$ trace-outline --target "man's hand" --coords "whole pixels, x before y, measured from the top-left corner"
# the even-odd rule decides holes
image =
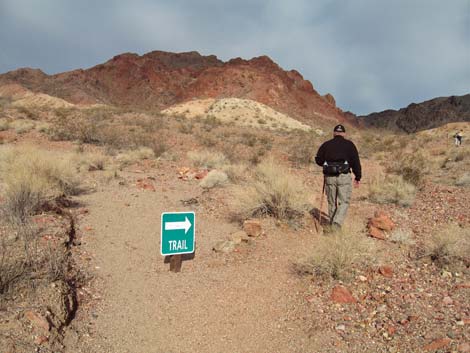
[[[359,188],[360,186],[360,181],[356,180],[354,180],[354,186],[355,188]]]

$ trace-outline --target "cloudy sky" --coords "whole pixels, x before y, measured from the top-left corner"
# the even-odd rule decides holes
[[[86,68],[105,61],[117,54],[127,52],[145,53],[152,50],[181,51],[198,51],[203,54],[214,54],[224,60],[236,57],[250,58],[261,55],[268,55],[285,69],[297,69],[322,94],[332,92],[341,108],[360,114],[392,108],[398,108],[438,96],[470,94],[470,0],[238,0],[132,0],[0,0],[0,73],[20,67],[36,67],[50,74],[78,68]]]

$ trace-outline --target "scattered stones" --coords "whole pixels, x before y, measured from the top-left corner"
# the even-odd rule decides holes
[[[251,220],[246,220],[243,225],[243,229],[249,237],[257,237],[261,235],[262,233],[262,228],[261,223],[259,220],[253,219],[249,219]]]
[[[343,286],[339,285],[336,285],[332,290],[330,298],[333,302],[339,303],[343,303],[347,304],[352,303],[356,303],[356,299],[355,299],[347,288]]]
[[[443,298],[443,304],[446,305],[452,305],[453,303],[453,301],[451,297],[447,296]]]
[[[465,353],[470,353],[470,344],[468,343],[463,343],[459,345],[457,349],[458,349],[458,352]]]
[[[452,341],[450,338],[445,337],[443,338],[437,339],[426,345],[422,348],[426,351],[434,351],[439,349],[444,348],[449,345]]]
[[[235,244],[239,244],[243,242],[249,242],[250,239],[249,238],[246,232],[242,230],[240,230],[230,235],[230,240]]]
[[[136,183],[136,187],[143,190],[146,190],[154,192],[156,191],[155,187],[150,179],[146,178],[148,179],[138,179]]]
[[[345,325],[343,324],[337,326],[334,328],[338,331],[343,331],[343,333],[346,329]]]
[[[392,267],[390,266],[384,265],[379,267],[379,273],[385,277],[389,278],[393,277],[394,272]]]
[[[47,337],[43,335],[39,335],[41,336],[37,336],[34,340],[34,343],[38,345],[41,345],[45,343],[49,340],[48,337]]]
[[[360,275],[357,277],[359,281],[364,282],[368,281],[367,280],[367,277],[363,276],[364,275]]]
[[[235,247],[235,243],[229,240],[223,240],[218,242],[213,246],[213,250],[216,252],[224,253],[226,254],[234,251]]]
[[[41,315],[34,312],[30,310],[29,310],[25,312],[25,316],[31,323],[35,328],[37,328],[41,329],[45,331],[49,331],[50,329],[50,325],[46,318],[45,318]]]

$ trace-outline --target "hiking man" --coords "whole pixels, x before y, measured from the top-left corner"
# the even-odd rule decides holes
[[[352,141],[345,139],[346,130],[342,124],[335,126],[333,132],[334,138],[327,141],[321,145],[316,155],[315,160],[318,165],[323,167],[324,180],[328,203],[328,213],[330,220],[331,230],[336,230],[340,229],[345,219],[349,204],[352,191],[352,186],[351,169],[355,176],[354,183],[354,187],[359,187],[361,178],[361,166],[358,152],[356,147]]]
[[[462,142],[463,134],[463,130],[461,130],[457,132],[456,133],[454,136],[455,140],[455,144],[456,146],[460,146]]]

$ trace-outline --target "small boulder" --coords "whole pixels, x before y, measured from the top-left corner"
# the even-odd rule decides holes
[[[46,318],[41,315],[34,312],[30,310],[29,310],[25,312],[25,316],[30,322],[33,326],[33,327],[41,329],[47,332],[48,331],[50,330],[50,324]]]
[[[252,219],[250,220],[246,220],[243,225],[243,229],[249,237],[257,237],[261,235],[262,233],[262,228],[260,220]]]
[[[384,265],[379,267],[379,273],[385,277],[389,278],[393,277],[393,272],[394,274],[393,268],[390,266]]]
[[[374,216],[374,217],[369,220],[369,225],[377,228],[384,231],[390,231],[394,229],[395,225],[394,223],[389,216],[382,212],[376,212]]]
[[[451,343],[451,339],[447,337],[442,338],[438,339],[437,339],[428,344],[423,347],[425,351],[435,351],[446,347]]]
[[[453,301],[451,297],[447,296],[446,295],[443,299],[443,304],[446,305],[452,305],[453,303]]]
[[[231,252],[234,251],[235,247],[235,243],[229,240],[223,240],[218,242],[213,246],[213,249],[215,252],[224,253],[226,254]]]
[[[385,240],[386,238],[386,237],[383,231],[375,227],[376,226],[369,225],[368,230],[369,228],[369,236],[370,236],[377,239],[381,240]]]
[[[338,285],[333,288],[330,298],[333,302],[340,303],[347,303],[345,304],[352,303],[356,303],[356,299],[355,299],[347,288],[343,286],[339,285]]]
[[[235,244],[239,244],[243,242],[248,242],[249,240],[249,238],[246,232],[242,230],[240,230],[230,235],[230,240]]]

